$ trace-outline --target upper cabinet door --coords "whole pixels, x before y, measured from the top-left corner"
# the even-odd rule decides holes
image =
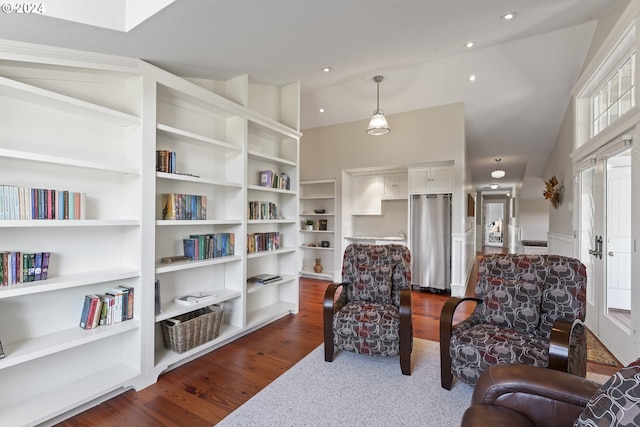
[[[383,174],[381,177],[383,184],[383,188],[382,199],[408,199],[408,173],[398,172],[400,173],[395,173]]]
[[[453,168],[450,166],[444,166],[442,167],[436,167],[412,168],[409,172],[409,190],[411,194],[423,194],[446,193],[453,193]]]
[[[452,167],[434,167],[430,169],[430,187],[431,193],[451,193],[453,190],[453,178]]]
[[[359,176],[355,176],[353,180],[353,215],[381,215],[381,205],[382,185],[380,177],[377,175],[363,175]]]

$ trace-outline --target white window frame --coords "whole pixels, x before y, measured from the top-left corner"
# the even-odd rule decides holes
[[[572,92],[575,98],[575,108],[574,113],[575,125],[574,150],[582,152],[581,146],[590,145],[589,152],[593,149],[592,145],[597,145],[600,140],[611,139],[609,133],[614,128],[621,126],[626,126],[621,119],[638,109],[637,90],[633,90],[634,100],[630,109],[607,126],[594,135],[592,124],[593,113],[592,106],[592,96],[598,92],[611,78],[637,49],[636,32],[636,24],[634,19],[625,31],[619,34],[616,41],[605,41],[600,49],[579,80]],[[633,86],[637,87],[638,73],[635,73]],[[636,53],[634,69],[638,70],[638,56]]]

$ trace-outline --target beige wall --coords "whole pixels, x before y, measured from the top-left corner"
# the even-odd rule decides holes
[[[569,209],[573,201],[573,176],[572,163],[569,154],[573,151],[574,137],[574,105],[573,100],[568,107],[553,150],[549,157],[543,177],[545,181],[555,174],[560,181],[564,181],[564,190],[560,206],[556,209],[551,209],[549,216],[549,232],[558,234],[571,235],[573,228],[573,211]],[[583,68],[590,62],[629,3],[629,0],[620,2],[602,18],[598,22]]]
[[[547,240],[547,235],[549,212],[551,205],[546,199],[522,199],[519,205],[520,211],[518,219],[521,232],[521,240]]]
[[[340,210],[341,178],[343,170],[370,167],[403,166],[446,161],[454,161],[454,185],[457,190],[453,202],[453,233],[461,233],[465,231],[466,208],[466,194],[462,192],[468,179],[465,155],[464,110],[462,102],[448,105],[411,111],[387,116],[391,132],[382,136],[369,136],[365,132],[369,120],[351,122],[340,124],[303,130],[300,152],[300,180],[306,180],[328,178],[336,178],[338,191],[338,210]]]
[[[335,178],[337,182],[337,224],[344,224],[341,216],[342,202],[342,170],[371,167],[401,167],[440,162],[453,162],[454,174],[454,188],[452,206],[452,295],[463,296],[473,260],[473,218],[467,220],[466,213],[467,194],[471,187],[469,169],[466,163],[464,116],[464,105],[459,103],[387,115],[391,133],[381,136],[366,135],[367,120],[346,123],[303,130],[300,152],[300,180]],[[336,241],[342,240],[341,227],[337,226]],[[341,254],[336,254],[338,264]]]

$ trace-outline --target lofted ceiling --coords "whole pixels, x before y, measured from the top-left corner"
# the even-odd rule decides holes
[[[468,158],[474,185],[479,191],[496,181],[489,176],[499,157],[506,176],[498,181],[502,188],[522,187],[521,198],[542,198],[543,172],[570,101],[570,91],[582,68],[598,19],[621,0],[324,0],[174,0],[163,0],[159,11],[126,32],[35,14],[0,13],[0,38],[140,58],[181,76],[224,79],[247,73],[254,82],[277,85],[301,81],[301,130],[344,122],[363,120],[363,130],[376,105],[374,75],[384,75],[380,88],[380,106],[388,116],[402,112],[464,101]],[[517,14],[510,22],[499,18],[510,11]],[[88,0],[67,0],[71,8]],[[476,44],[471,48],[464,47],[469,40]],[[332,67],[329,73],[322,71],[323,67]],[[473,74],[477,79],[472,82],[467,78]]]

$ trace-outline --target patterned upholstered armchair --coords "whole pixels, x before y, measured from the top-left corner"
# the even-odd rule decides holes
[[[450,298],[443,307],[440,322],[441,377],[443,388],[450,389],[454,376],[471,385],[475,385],[481,373],[491,365],[502,364],[522,364],[539,367],[547,367],[584,377],[586,373],[586,331],[584,325],[587,276],[585,266],[578,260],[567,257],[551,255],[520,255],[490,254],[481,259],[475,290],[476,298]],[[456,325],[452,325],[455,311],[461,302],[473,300],[477,305],[469,317]]]
[[[409,249],[402,245],[371,245],[351,244],[345,249],[342,268],[342,283],[334,283],[329,285],[325,293],[323,311],[325,360],[332,363],[334,355],[334,347],[358,353],[379,356],[399,356],[402,374],[411,375],[411,354],[413,339],[411,304],[411,257]],[[341,292],[336,299],[336,291],[341,288]]]

